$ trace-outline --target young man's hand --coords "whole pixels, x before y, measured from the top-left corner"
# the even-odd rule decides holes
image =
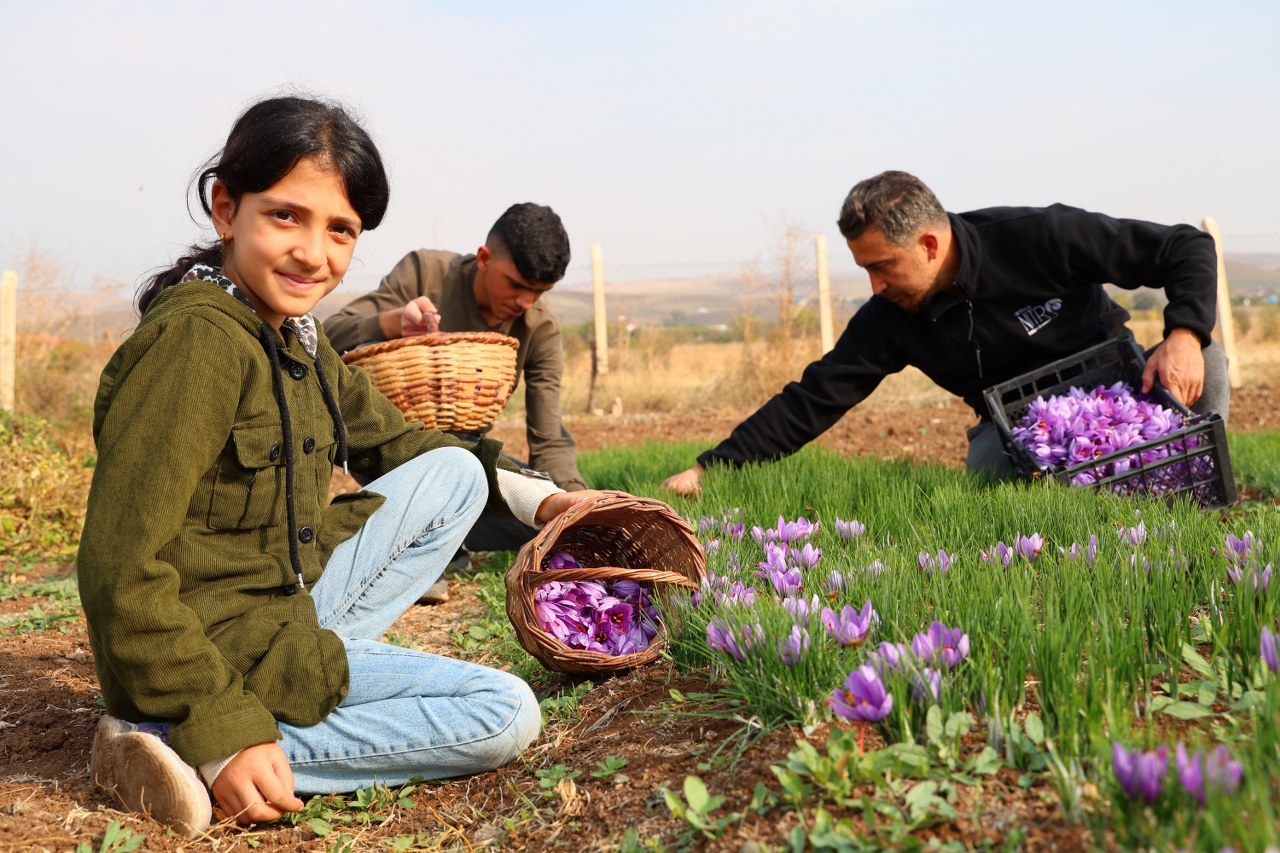
[[[698,494],[701,489],[700,480],[702,474],[705,470],[701,464],[697,464],[670,477],[664,481],[663,486],[682,496],[690,496]]]
[[[243,824],[278,820],[285,812],[300,811],[305,805],[294,793],[294,781],[291,768],[283,751],[276,742],[265,742],[244,749],[232,759],[219,774],[211,787],[223,811]]]
[[[604,496],[620,494],[616,492],[608,492],[599,490],[585,489],[576,491],[554,493],[543,499],[535,514],[535,520],[540,525],[545,524],[583,500]]]
[[[378,314],[379,326],[384,340],[390,341],[439,331],[440,315],[437,308],[428,297],[421,296],[414,299],[401,308],[389,309]]]
[[[1199,336],[1188,329],[1179,327],[1171,330],[1165,341],[1154,350],[1146,363],[1142,379],[1142,393],[1150,392],[1157,377],[1162,385],[1176,398],[1186,406],[1192,406],[1202,395],[1204,378],[1204,360]]]

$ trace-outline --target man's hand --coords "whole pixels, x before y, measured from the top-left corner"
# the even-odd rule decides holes
[[[439,331],[440,314],[430,299],[425,296],[420,296],[407,303],[401,310],[400,324],[401,328],[401,337],[410,337]]]
[[[294,781],[291,769],[283,750],[274,742],[265,742],[244,749],[222,770],[214,781],[212,789],[222,809],[239,823],[245,824],[278,820],[285,812],[302,810],[304,803],[294,795]]]
[[[1204,360],[1199,337],[1188,329],[1179,327],[1172,330],[1167,338],[1152,353],[1144,369],[1142,380],[1142,393],[1150,392],[1157,377],[1162,385],[1176,398],[1186,406],[1192,406],[1202,395],[1204,378]]]
[[[540,525],[545,524],[581,501],[603,496],[614,495],[622,493],[588,489],[578,491],[554,493],[545,498],[539,506],[535,514],[535,520]]]
[[[670,477],[664,481],[663,486],[682,496],[690,496],[698,494],[701,489],[700,480],[702,474],[705,470],[701,464],[697,464]]]

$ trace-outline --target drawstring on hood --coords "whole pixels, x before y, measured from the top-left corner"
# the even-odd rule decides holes
[[[969,325],[968,330],[968,341],[973,347],[977,363],[978,379],[983,380],[983,371],[980,344],[975,340],[974,335],[975,328],[974,324],[973,303],[971,299],[966,299]]]
[[[321,389],[323,398],[335,426],[335,436],[338,445],[337,452],[337,460],[341,462],[344,475],[348,474],[348,449],[344,423],[335,398],[332,393],[326,377],[321,367],[320,361],[318,359],[313,362]]]

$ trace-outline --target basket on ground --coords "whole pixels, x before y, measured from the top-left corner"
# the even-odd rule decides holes
[[[1227,446],[1225,426],[1219,414],[1193,415],[1158,384],[1147,397],[1185,416],[1181,428],[1160,438],[1110,453],[1092,460],[1061,468],[1045,468],[1012,434],[1035,398],[1066,394],[1072,387],[1086,390],[1122,381],[1139,390],[1145,363],[1143,352],[1133,340],[1122,336],[986,389],[983,396],[1015,470],[1023,476],[1046,476],[1063,483],[1091,481],[1094,488],[1122,495],[1145,494],[1187,499],[1204,507],[1233,504],[1237,494]]]
[[[662,644],[661,630],[644,651],[618,656],[568,646],[542,628],[534,611],[536,589],[550,581],[630,580],[648,588],[664,619],[670,618],[665,603],[678,590],[696,591],[705,575],[705,556],[692,528],[664,502],[614,492],[580,502],[547,524],[521,551],[506,575],[506,610],[521,646],[550,670],[568,673],[601,674],[626,670],[656,660]],[[583,568],[553,569],[548,567],[552,555],[561,552],[570,554]]]
[[[494,332],[461,332],[457,333],[433,333],[374,344],[347,352],[342,357],[346,363],[361,367],[369,374],[372,384],[404,412],[407,419],[421,421],[429,428],[451,431],[473,431],[488,428],[501,412],[515,386],[517,339]]]

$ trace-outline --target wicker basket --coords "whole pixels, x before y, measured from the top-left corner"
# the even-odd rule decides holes
[[[404,412],[408,420],[421,420],[428,428],[452,431],[471,431],[486,429],[501,413],[515,385],[517,339],[494,332],[463,332],[459,333],[433,333],[375,344],[347,352],[342,357],[346,363],[361,367],[369,374],[372,384]]]
[[[668,618],[664,604],[671,593],[679,589],[696,590],[705,576],[705,556],[691,527],[664,502],[618,493],[612,493],[580,502],[547,524],[521,551],[506,575],[506,609],[521,646],[550,670],[568,673],[602,674],[626,670],[656,660],[662,644],[661,631],[645,651],[620,656],[569,647],[541,628],[534,611],[534,591],[548,581],[631,580],[647,586],[664,619]],[[568,552],[584,567],[579,569],[547,569],[551,554]]]

